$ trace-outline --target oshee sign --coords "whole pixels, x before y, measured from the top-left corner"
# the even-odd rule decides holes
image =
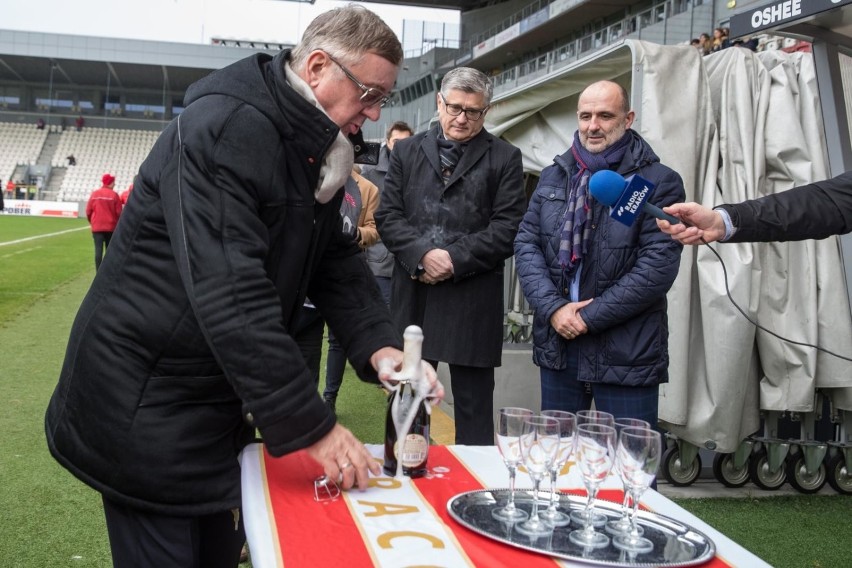
[[[761,7],[750,9],[731,17],[730,24],[730,36],[735,38],[752,34],[764,30],[777,27],[781,25],[798,21],[845,5],[852,4],[852,0],[777,0]]]

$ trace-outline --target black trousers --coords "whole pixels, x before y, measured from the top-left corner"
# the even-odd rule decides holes
[[[473,367],[449,364],[455,426],[455,444],[486,446],[495,444],[493,414],[493,394],[495,383],[495,373],[494,368]],[[434,366],[437,370],[437,362],[429,361]]]
[[[96,271],[99,269],[104,253],[108,247],[113,233],[111,232],[92,232],[95,250],[95,259]]]
[[[244,526],[238,510],[193,517],[181,517],[150,513],[111,501],[104,497],[103,502],[114,568],[237,568],[242,547],[245,542]]]

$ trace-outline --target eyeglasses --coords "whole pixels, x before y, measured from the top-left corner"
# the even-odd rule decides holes
[[[489,108],[488,106],[482,109],[467,108],[454,104],[448,104],[443,94],[439,93],[442,101],[448,114],[452,116],[458,116],[463,112],[468,120],[475,121],[479,120]]]
[[[383,108],[389,100],[389,96],[377,88],[369,87],[360,82],[349,70],[333,57],[330,54],[326,53],[330,60],[334,62],[342,70],[346,77],[358,86],[363,92],[360,98],[360,102],[367,107],[378,105]]]

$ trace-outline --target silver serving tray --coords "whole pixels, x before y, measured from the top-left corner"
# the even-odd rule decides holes
[[[556,527],[548,536],[530,537],[515,531],[512,523],[499,522],[492,517],[491,510],[506,505],[509,489],[487,489],[462,493],[450,499],[446,507],[451,517],[467,528],[484,536],[515,547],[550,556],[593,564],[609,566],[648,567],[673,567],[697,565],[712,559],[715,554],[715,545],[706,535],[685,524],[669,517],[641,510],[637,514],[637,521],[644,529],[644,536],[653,542],[655,548],[647,554],[628,555],[611,544],[605,548],[587,549],[576,545],[569,540],[568,534],[579,526]],[[560,510],[567,514],[572,510],[584,509],[586,498],[557,493]],[[595,500],[595,510],[615,520],[621,516],[621,505],[603,500]],[[532,507],[532,490],[517,490],[515,494],[515,505],[529,513]],[[549,492],[538,493],[540,511],[547,507]]]

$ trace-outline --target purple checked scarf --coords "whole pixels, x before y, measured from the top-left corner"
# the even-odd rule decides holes
[[[628,129],[623,137],[600,153],[591,153],[582,146],[579,139],[579,131],[575,131],[574,140],[571,149],[578,169],[571,177],[558,255],[559,262],[567,272],[569,277],[573,277],[584,255],[588,250],[588,244],[590,237],[590,229],[587,222],[590,206],[588,183],[591,174],[601,170],[616,169],[623,159],[626,151],[633,139],[632,130]]]

